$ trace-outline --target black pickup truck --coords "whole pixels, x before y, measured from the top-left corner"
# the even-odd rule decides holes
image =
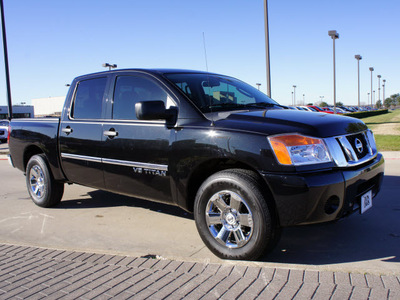
[[[379,192],[384,172],[384,158],[377,151],[373,134],[362,121],[354,118],[318,113],[289,110],[247,84],[232,77],[199,71],[156,69],[128,69],[86,75],[75,78],[67,95],[61,118],[23,119],[12,119],[9,143],[11,164],[25,173],[28,191],[34,203],[43,207],[55,206],[61,201],[65,183],[74,183],[126,195],[175,205],[193,213],[200,236],[213,253],[222,258],[233,259],[256,259],[272,249],[278,241],[283,227],[333,221],[357,211],[362,213],[372,206],[372,199]]]

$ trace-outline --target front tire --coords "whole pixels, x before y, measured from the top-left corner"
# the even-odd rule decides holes
[[[272,199],[268,199],[268,194],[263,189],[257,175],[252,171],[235,169],[218,172],[211,176],[202,184],[197,193],[195,201],[194,212],[195,220],[198,231],[203,241],[212,252],[220,258],[229,259],[235,259],[256,260],[268,251],[271,251],[279,239],[280,231],[272,207]]]
[[[29,161],[26,168],[26,182],[28,191],[31,198],[35,204],[41,207],[51,207],[57,205],[61,200],[63,195],[64,189],[64,184],[60,182],[55,181],[50,171],[48,166],[47,161],[44,155],[40,154],[41,155],[34,155]]]

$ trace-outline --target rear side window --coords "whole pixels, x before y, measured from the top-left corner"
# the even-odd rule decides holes
[[[113,101],[113,119],[130,120],[136,120],[135,105],[137,102],[157,100],[165,101],[163,102],[168,106],[169,98],[167,92],[156,83],[149,79],[137,76],[118,76],[116,82]]]
[[[102,115],[102,106],[103,98],[107,81],[107,77],[100,77],[102,78],[97,78],[85,80],[79,82],[76,93],[73,106],[72,108],[71,117],[77,119],[100,119]]]

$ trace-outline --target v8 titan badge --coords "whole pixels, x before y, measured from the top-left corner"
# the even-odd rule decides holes
[[[369,191],[361,196],[361,214],[362,214],[370,208],[372,207],[372,190]]]

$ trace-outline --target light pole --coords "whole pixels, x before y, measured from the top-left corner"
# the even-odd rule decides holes
[[[370,92],[367,93],[368,96],[367,101],[367,105],[369,105],[370,101]]]
[[[355,55],[355,59],[357,60],[358,78],[358,108],[360,108],[360,72],[359,63],[362,58],[362,56],[360,55]]]
[[[256,84],[258,88],[259,91],[260,89],[261,83],[256,83]]]
[[[269,44],[269,36],[268,17],[268,1],[264,0],[264,13],[265,33],[266,53],[266,74],[267,92],[267,96],[271,98],[271,84],[270,67],[270,63]]]
[[[115,64],[103,63],[102,66],[104,67],[108,67],[109,69],[110,70],[114,68],[117,68],[117,65]]]
[[[296,85],[293,85],[293,90],[294,98],[293,96],[294,105],[296,105],[296,94],[295,93]]]
[[[3,44],[4,59],[5,69],[6,85],[7,91],[8,111],[8,119],[11,120],[12,118],[12,103],[11,92],[10,77],[9,72],[8,55],[7,44],[6,31],[5,24],[4,9],[3,0],[0,1],[1,19],[2,30]]]
[[[321,104],[323,101],[324,96],[319,96]]]
[[[304,106],[305,102],[305,94],[303,94],[303,103],[302,103]]]
[[[380,83],[381,75],[377,75],[378,79],[378,101],[380,101]]]
[[[372,106],[372,102],[373,88],[373,73],[374,69],[375,68],[371,67],[369,69],[371,72],[371,104]]]
[[[328,30],[328,35],[332,38],[333,42],[333,86],[334,110],[334,114],[336,114],[336,79],[335,60],[335,40],[339,38],[339,35],[336,30],[330,30],[329,32]]]
[[[383,79],[383,98],[382,105],[385,100],[385,85],[386,81],[387,80]]]
[[[293,98],[294,92],[293,91],[291,92],[292,96],[292,106],[294,106],[294,103]]]
[[[376,103],[375,102],[375,90],[373,90],[373,102],[371,100],[372,104],[371,107],[372,105],[372,110],[374,108],[373,103]]]

